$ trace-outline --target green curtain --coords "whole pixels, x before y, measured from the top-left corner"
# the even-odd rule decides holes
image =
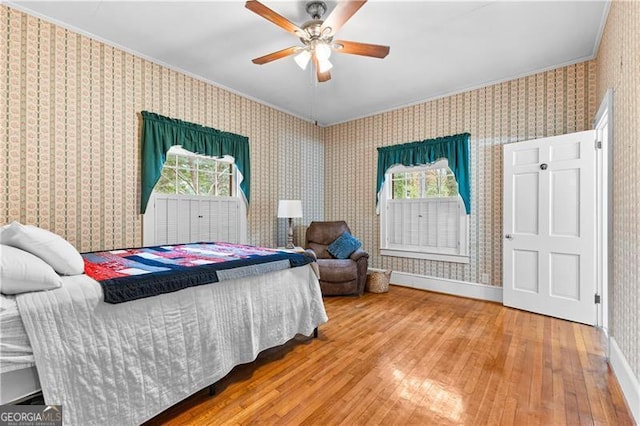
[[[465,206],[467,215],[471,213],[469,157],[469,133],[461,134],[390,146],[377,148],[378,152],[377,187],[376,199],[378,203],[385,178],[385,174],[389,168],[395,165],[413,166],[430,164],[444,158],[448,159],[448,166],[453,172],[458,183],[458,189]]]
[[[166,117],[142,110],[143,124],[142,133],[141,172],[142,176],[140,213],[144,214],[153,189],[160,177],[167,151],[174,145],[180,145],[188,151],[213,157],[232,156],[240,176],[240,188],[247,203],[250,199],[250,162],[248,137],[226,132],[192,123]]]

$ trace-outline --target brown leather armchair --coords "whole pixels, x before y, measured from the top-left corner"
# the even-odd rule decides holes
[[[347,259],[335,259],[327,250],[328,246],[345,231],[351,232],[345,221],[325,222],[314,222],[309,225],[306,234],[305,248],[307,253],[317,259],[320,273],[320,284],[323,296],[352,295],[363,295],[367,275],[368,261],[369,254],[361,249],[357,250]]]

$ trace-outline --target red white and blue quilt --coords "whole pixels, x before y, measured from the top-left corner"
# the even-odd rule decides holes
[[[103,289],[105,303],[118,303],[175,291],[190,287],[270,272],[287,268],[302,266],[313,262],[312,258],[302,254],[267,248],[218,242],[198,243],[159,246],[84,253],[85,273],[99,282]]]

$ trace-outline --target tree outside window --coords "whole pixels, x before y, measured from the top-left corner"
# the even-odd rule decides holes
[[[446,167],[440,168],[432,168],[415,171],[401,172],[392,174],[392,199],[399,199],[431,198],[438,197],[453,197],[458,195],[458,185],[454,175],[450,168]]]
[[[216,196],[233,196],[233,171],[232,164],[226,161],[208,157],[176,153],[169,151],[160,178],[154,189],[156,193],[170,194]]]

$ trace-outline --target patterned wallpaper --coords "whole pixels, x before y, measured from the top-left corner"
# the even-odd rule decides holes
[[[252,202],[249,212],[249,241],[254,244],[275,245],[284,243],[284,221],[275,219],[278,198],[302,198],[305,218],[296,222],[296,242],[302,241],[306,223],[315,220],[345,219],[370,253],[372,266],[425,275],[477,282],[487,272],[493,285],[501,285],[502,215],[502,144],[588,129],[607,87],[615,88],[614,249],[614,276],[611,330],[636,375],[640,378],[640,320],[639,199],[640,69],[640,2],[613,2],[597,60],[591,61],[404,108],[323,129],[289,115],[4,6],[0,6],[0,86],[0,102],[5,111],[0,120],[0,224],[14,220],[42,226],[66,237],[82,251],[141,245],[141,220],[138,214],[140,110],[147,110],[250,137],[252,164]],[[379,256],[379,224],[375,209],[376,147],[453,134],[471,132],[472,214],[470,224],[470,265]]]
[[[613,275],[611,313],[611,332],[630,365],[636,377],[640,381],[640,260],[638,256],[640,246],[640,149],[640,2],[627,2],[613,1],[610,10],[597,58],[597,100],[601,101],[607,89],[614,88],[614,132],[613,159],[614,163],[613,178],[614,186],[613,229]]]
[[[304,224],[323,217],[323,186],[324,130],[307,122],[224,90],[7,7],[0,6],[0,103],[6,111],[0,118],[0,137],[3,147],[0,151],[0,223],[15,220],[44,227],[64,236],[81,251],[142,245],[142,221],[139,213],[139,153],[140,111],[145,110],[248,136],[250,141],[252,166],[252,198],[248,218],[249,242],[269,246],[283,243],[285,238],[284,219],[276,220],[277,200],[281,198],[303,199],[304,218],[296,222],[296,241],[303,240]]]
[[[590,129],[592,119],[597,109],[595,63],[591,61],[542,73],[333,126],[326,129],[325,216],[327,220],[344,219],[369,252],[372,266],[398,271],[479,283],[483,273],[489,274],[491,285],[501,286],[502,277],[502,144]],[[455,134],[470,132],[472,211],[470,219],[470,250],[471,262],[467,265],[445,262],[380,256],[379,217],[375,213],[375,195],[377,147]]]

